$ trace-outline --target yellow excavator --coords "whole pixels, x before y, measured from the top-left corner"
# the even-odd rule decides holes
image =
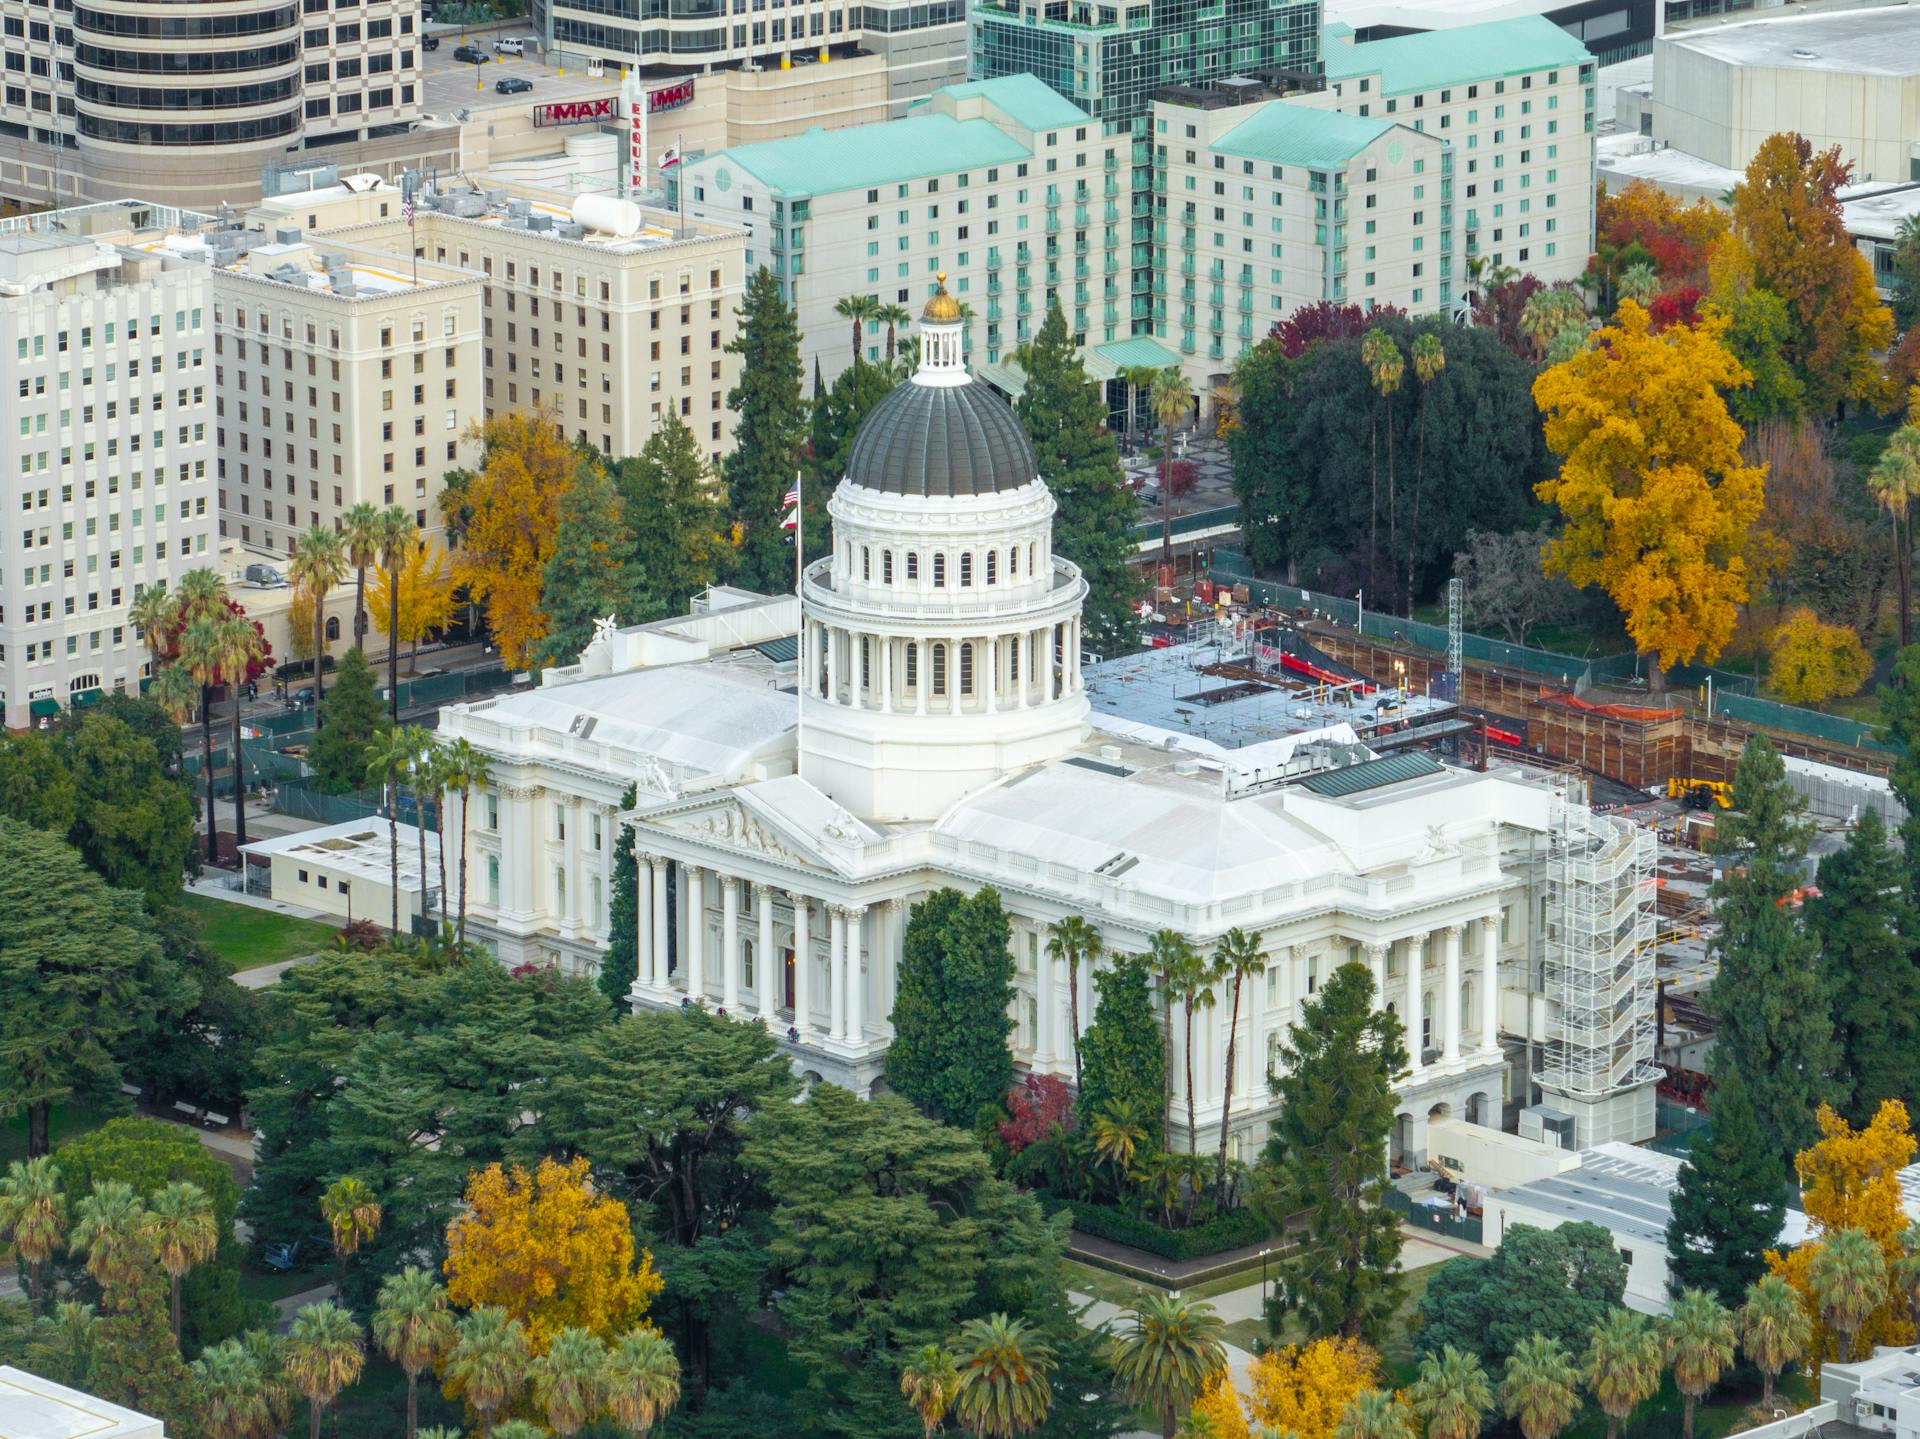
[[[1667,798],[1682,800],[1687,808],[1698,810],[1713,808],[1732,810],[1732,784],[1696,778],[1672,777],[1667,784]]]

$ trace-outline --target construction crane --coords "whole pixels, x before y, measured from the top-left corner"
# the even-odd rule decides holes
[[[1697,778],[1672,777],[1668,780],[1667,798],[1682,800],[1689,809],[1702,810],[1714,807],[1724,810],[1732,810],[1732,784]]]

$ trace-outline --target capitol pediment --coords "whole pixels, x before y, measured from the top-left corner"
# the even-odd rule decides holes
[[[835,856],[860,849],[873,835],[863,824],[807,785],[803,795],[784,792],[799,783],[788,779],[640,815],[636,821],[643,849],[647,833],[686,838],[698,844],[822,873],[841,873],[849,867],[835,861]],[[801,800],[797,807],[780,801]],[[764,797],[756,791],[769,789]]]

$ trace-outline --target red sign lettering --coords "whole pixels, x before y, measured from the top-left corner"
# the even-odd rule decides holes
[[[536,126],[579,124],[599,120],[617,118],[615,97],[608,96],[599,98],[545,103],[534,107],[534,122]]]
[[[670,86],[647,92],[647,110],[650,115],[679,108],[691,103],[695,93],[695,80],[691,76]]]

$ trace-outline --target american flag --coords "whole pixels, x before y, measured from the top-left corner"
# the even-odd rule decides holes
[[[408,226],[413,227],[415,206],[413,194],[409,191],[403,200],[403,217]]]
[[[788,491],[781,502],[783,506],[791,507],[799,504],[801,499],[800,490],[796,487]]]

